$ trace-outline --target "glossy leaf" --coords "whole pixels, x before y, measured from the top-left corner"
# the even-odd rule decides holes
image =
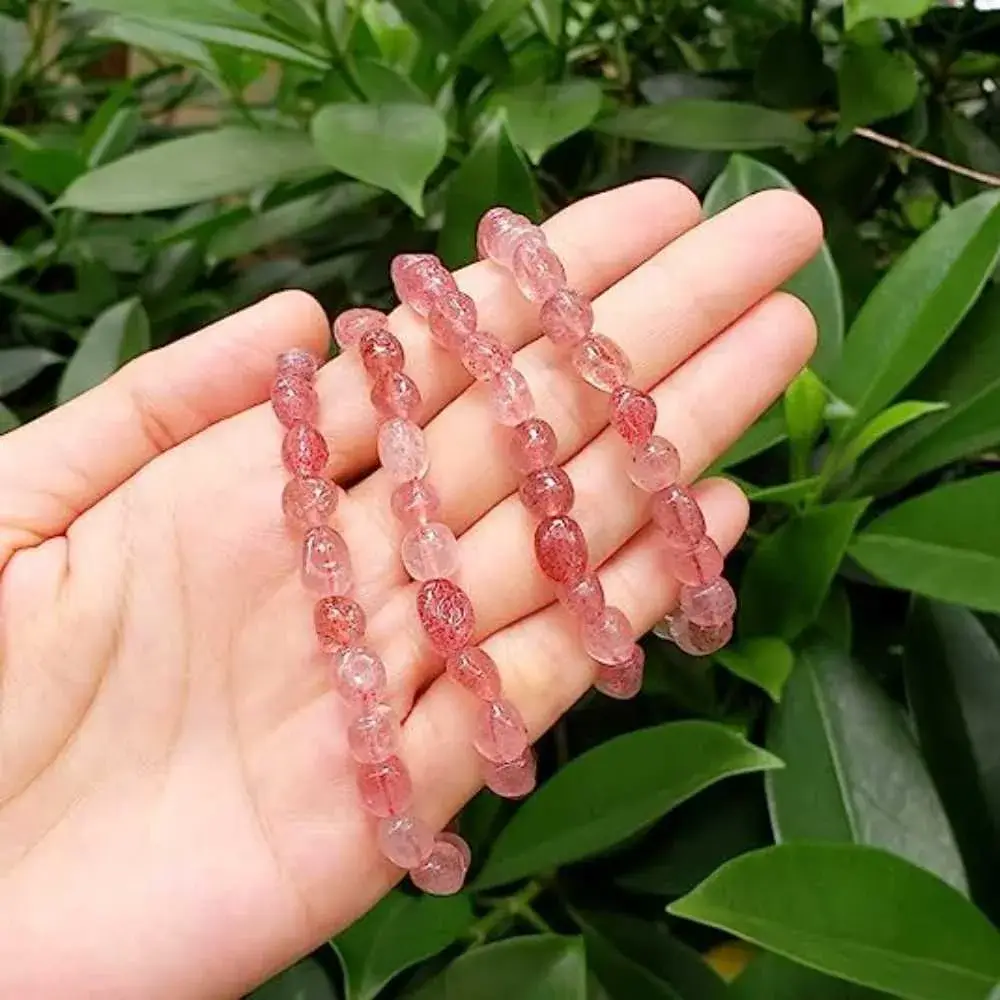
[[[354,65],[354,74],[368,100],[374,104],[389,104],[393,103],[412,104],[430,103],[427,95],[409,79],[385,63],[374,59],[358,59]]]
[[[845,27],[849,30],[862,21],[878,18],[905,20],[914,19],[923,15],[931,5],[930,0],[845,0],[844,7]]]
[[[138,49],[144,49],[189,65],[195,66],[210,74],[214,72],[215,66],[208,46],[177,31],[164,26],[159,22],[130,17],[114,16],[103,19],[95,29],[95,36],[102,39],[118,41]]]
[[[0,243],[0,283],[15,276],[30,265],[30,260],[27,256],[16,250]]]
[[[754,90],[764,104],[774,107],[793,109],[814,107],[822,100],[827,90],[831,89],[832,73],[825,64],[822,44],[812,33],[804,31],[799,24],[785,24],[774,32],[767,40],[757,62],[754,77]]]
[[[274,977],[249,995],[245,1000],[339,1000],[339,993],[320,963],[315,958],[306,958]]]
[[[712,467],[712,472],[717,472],[736,465],[770,448],[784,440],[786,436],[785,422],[780,406],[774,407],[757,420],[724,454]]]
[[[962,113],[945,106],[941,109],[941,134],[946,155],[953,161],[985,173],[995,175],[1000,173],[1000,148],[992,138]],[[988,185],[955,173],[949,172],[949,181],[955,202],[963,201],[988,189]]]
[[[951,829],[929,773],[899,709],[845,651],[820,640],[802,648],[781,704],[771,715],[767,747],[787,761],[784,770],[768,775],[766,782],[774,832],[778,842],[846,842],[884,848],[932,872],[962,891],[966,889],[965,875]]]
[[[26,22],[0,13],[0,76],[13,77],[20,71],[31,49],[31,40]]]
[[[464,60],[485,42],[500,32],[527,7],[529,0],[491,0],[484,7],[477,18],[461,37],[452,56],[452,62],[457,64]]]
[[[714,659],[732,673],[765,690],[774,701],[781,701],[782,691],[794,665],[794,657],[789,645],[780,639],[769,637],[750,637],[733,643],[714,654]]]
[[[995,517],[1000,505],[1000,472],[945,485],[903,503],[876,519],[851,543],[850,554],[868,571],[891,586],[914,591],[922,595],[987,611],[1000,612],[1000,518]]]
[[[743,740],[725,727],[698,721],[686,721],[640,730],[610,740],[574,759],[527,800],[500,834],[476,883],[479,888],[497,885],[578,860],[618,844],[700,790],[727,776],[781,766],[776,758]]]
[[[332,942],[343,967],[347,991],[346,1000],[372,1000],[398,973],[440,952],[451,944],[470,927],[473,915],[469,898],[463,895],[447,897],[415,896],[395,891],[382,899],[371,911],[340,934]]]
[[[505,91],[496,97],[496,102],[505,109],[509,131],[515,143],[525,151],[531,161],[537,164],[548,150],[587,127],[594,121],[601,107],[602,93],[600,86],[592,80],[579,79],[551,84],[542,83]]]
[[[834,978],[802,965],[792,962],[773,953],[764,952],[756,957],[729,988],[728,1000],[886,1000],[889,995],[845,980]]]
[[[312,134],[319,152],[329,165],[347,175],[396,194],[417,214],[423,215],[423,191],[427,179],[443,158],[447,143],[447,131],[444,121],[434,109],[421,104],[363,105],[362,104],[329,104],[318,111],[312,121]]]
[[[775,952],[828,973],[913,1000],[982,1000],[1000,976],[1000,934],[972,904],[935,876],[895,856],[874,848],[836,844],[786,844],[745,855],[727,864],[693,892],[669,907],[670,913],[726,930]]]
[[[798,506],[801,502],[814,495],[820,483],[818,476],[790,482],[776,484],[772,486],[757,486],[730,476],[743,490],[749,501],[759,503],[774,503],[792,506]]]
[[[871,419],[847,445],[842,454],[841,465],[850,466],[882,439],[910,423],[947,408],[947,403],[915,401],[900,402],[892,405]]]
[[[25,385],[48,367],[64,360],[61,356],[45,348],[37,347],[16,347],[0,350],[0,397],[6,396]]]
[[[186,19],[208,25],[221,26],[252,30],[263,27],[263,22],[235,0],[71,0],[74,7],[127,15],[168,18]]]
[[[531,8],[539,24],[549,41],[554,44],[558,44],[562,34],[564,21],[564,14],[563,10],[564,0],[531,0]]]
[[[856,45],[849,42],[842,53],[837,75],[840,111],[838,134],[843,137],[848,136],[854,128],[900,114],[910,108],[917,99],[919,88],[917,71],[911,57],[906,52],[888,51],[876,45]]]

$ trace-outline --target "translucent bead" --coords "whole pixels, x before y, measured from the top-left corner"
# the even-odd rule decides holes
[[[420,427],[411,421],[401,418],[392,418],[383,422],[379,428],[377,438],[377,448],[380,462],[392,478],[398,482],[420,479],[430,467],[424,434]]]
[[[611,339],[599,333],[593,333],[578,344],[574,351],[572,359],[575,368],[582,378],[592,386],[609,394],[628,381],[631,376],[631,364],[622,349]]]
[[[511,267],[513,254],[519,240],[526,235],[540,234],[540,230],[526,217],[512,212],[507,208],[498,207],[488,211],[482,218],[477,229],[477,248],[480,259],[491,259],[505,267]]]
[[[544,574],[556,583],[571,583],[585,572],[588,559],[588,551],[585,537],[578,523],[571,517],[560,515],[542,520],[536,528],[534,542],[538,564]]]
[[[472,851],[468,844],[461,836],[454,832],[447,830],[443,830],[437,835],[436,839],[440,841],[452,844],[458,849],[463,859],[464,866],[467,872],[472,860]]]
[[[689,549],[706,533],[705,519],[697,502],[681,485],[674,484],[654,493],[652,505],[652,517],[664,533],[666,543],[669,547],[677,549]]]
[[[440,346],[450,351],[458,350],[466,337],[475,331],[477,324],[477,310],[474,300],[466,294],[457,290],[453,292],[447,292],[440,296],[431,309],[428,315],[428,323],[431,336]]]
[[[575,493],[571,480],[561,467],[552,465],[538,469],[526,475],[519,489],[520,498],[527,510],[534,516],[538,518],[567,514],[574,504]]]
[[[533,750],[529,747],[522,755],[512,761],[499,763],[488,761],[483,761],[483,778],[488,788],[496,794],[506,799],[516,799],[525,797],[534,789],[536,782],[536,762]]]
[[[691,622],[682,614],[670,615],[670,637],[682,651],[692,656],[704,656],[715,652],[722,648],[730,641],[733,631],[733,622],[731,618],[717,626],[708,627],[700,626]]]
[[[374,380],[394,372],[400,372],[405,365],[405,357],[401,342],[387,329],[366,331],[359,343],[359,350],[363,365],[370,379]]]
[[[422,891],[430,895],[443,896],[453,895],[461,890],[467,870],[464,852],[455,844],[438,837],[428,858],[418,867],[410,869],[409,876],[414,885]]]
[[[561,604],[583,623],[603,614],[605,606],[605,596],[598,576],[593,573],[585,573],[572,583],[557,586],[557,596]]]
[[[271,393],[272,408],[281,424],[287,428],[300,421],[311,423],[315,422],[319,407],[318,396],[311,380],[297,375],[281,375],[274,382]]]
[[[383,662],[376,654],[366,647],[360,646],[349,646],[338,650],[331,656],[332,672],[332,686],[348,704],[366,709],[383,700],[387,689],[387,676]]]
[[[391,497],[391,505],[394,515],[403,525],[408,527],[423,524],[436,518],[440,508],[440,498],[432,484],[425,478],[416,478],[400,483],[394,490]]]
[[[615,430],[626,443],[633,446],[648,440],[653,432],[657,416],[657,407],[652,397],[642,391],[623,384],[614,391],[611,398],[610,421]]]
[[[371,402],[379,417],[383,419],[398,417],[409,419],[416,417],[423,401],[418,387],[405,373],[398,371],[390,371],[376,378],[373,383],[370,395]]]
[[[543,302],[566,285],[566,274],[561,262],[545,241],[536,239],[522,238],[518,242],[513,255],[511,269],[515,280],[523,296],[531,302]]]
[[[641,646],[634,644],[631,656],[623,663],[616,665],[599,665],[595,682],[595,688],[607,696],[621,700],[625,700],[635,697],[641,689],[643,679],[645,655]]]
[[[300,348],[293,348],[279,355],[277,362],[277,370],[278,376],[295,376],[311,380],[317,372],[319,363],[317,358],[307,351]]]
[[[428,254],[403,254],[394,258],[391,264],[391,278],[398,298],[422,316],[426,317],[437,300],[446,293],[457,291],[457,286],[451,274],[435,256]]]
[[[727,620],[731,619],[736,609],[736,596],[728,581],[721,577],[717,577],[707,583],[695,586],[687,585],[682,586],[680,592],[680,608],[689,621],[694,624],[709,628],[722,626]]]
[[[356,345],[366,333],[377,331],[387,327],[387,316],[379,310],[361,307],[349,309],[342,313],[333,322],[333,334],[336,341],[342,350],[346,350]]]
[[[328,526],[321,525],[308,529],[304,539],[302,557],[302,571],[304,582],[308,587],[325,595],[340,596],[349,592],[353,584],[353,573],[348,548],[340,534]]]
[[[418,617],[432,645],[440,652],[446,654],[460,650],[470,642],[475,626],[474,610],[468,595],[454,583],[446,579],[436,579],[425,582],[419,589],[416,600]]]
[[[439,522],[433,522],[425,525],[419,525],[409,530],[401,541],[400,552],[402,563],[412,579],[419,581],[451,577],[457,573],[460,565],[460,555],[458,543],[450,528]]]
[[[479,709],[473,743],[480,755],[490,762],[499,763],[516,760],[527,750],[529,745],[527,729],[517,709],[506,698],[495,701],[483,703]]]
[[[412,802],[412,783],[403,761],[397,756],[391,756],[381,761],[359,765],[356,774],[357,784],[363,805],[369,812],[378,817],[383,818],[400,815],[406,811]]]
[[[488,384],[492,408],[497,421],[506,426],[516,426],[534,414],[535,404],[532,394],[525,378],[516,368],[506,367],[495,374]]]
[[[384,819],[378,823],[377,838],[381,852],[386,858],[399,867],[407,870],[419,866],[430,856],[435,844],[435,837],[432,828],[421,820],[409,814]]]
[[[500,697],[502,690],[500,674],[492,657],[479,647],[470,646],[450,655],[446,662],[446,670],[449,677],[483,701],[494,701]]]
[[[472,377],[479,381],[489,381],[503,371],[511,367],[512,353],[509,347],[492,334],[478,329],[464,340],[461,350],[461,362]]]
[[[698,585],[706,583],[722,573],[724,565],[723,556],[713,540],[704,535],[692,548],[687,550],[669,549],[667,553],[667,564],[670,572],[681,584]]]
[[[349,748],[355,759],[361,763],[374,763],[383,761],[399,753],[400,726],[393,710],[386,704],[376,704],[367,712],[355,718],[349,725],[347,731]]]
[[[563,346],[572,346],[577,344],[589,335],[593,329],[594,316],[591,304],[581,293],[564,286],[556,291],[544,301],[540,309],[539,320],[542,331],[553,343]]]
[[[550,424],[543,420],[533,417],[516,426],[511,433],[509,449],[511,463],[519,473],[525,474],[552,464],[556,454],[557,442],[555,434]]]
[[[285,435],[282,446],[282,459],[287,470],[294,475],[303,478],[320,476],[325,469],[329,459],[328,447],[322,434],[310,424],[301,421],[289,428]]]
[[[629,476],[635,485],[648,492],[655,493],[676,482],[680,474],[680,456],[673,444],[661,436],[653,435],[645,441],[635,446],[633,450],[628,472]]]
[[[282,493],[282,508],[285,516],[292,525],[300,529],[325,524],[338,505],[340,494],[339,487],[325,479],[314,477],[290,479]]]
[[[316,635],[322,649],[326,652],[331,652],[342,646],[353,645],[363,638],[367,625],[365,613],[360,605],[350,598],[329,596],[319,599],[314,608],[314,624]]]
[[[614,606],[606,606],[601,613],[583,622],[582,633],[583,644],[587,653],[600,664],[615,665],[626,662],[633,652],[634,640],[634,629],[624,612]]]

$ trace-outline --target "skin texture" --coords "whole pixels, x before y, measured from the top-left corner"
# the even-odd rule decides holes
[[[311,631],[311,600],[299,583],[296,546],[281,520],[280,428],[266,403],[276,353],[293,345],[326,352],[329,322],[305,293],[285,292],[134,363],[91,392],[0,441],[0,996],[62,996],[72,975],[74,996],[184,1000],[237,996],[354,920],[385,892],[401,874],[377,855],[369,821],[358,808],[341,707],[330,691]],[[679,447],[685,480],[693,480],[778,396],[814,350],[815,323],[803,303],[774,289],[815,253],[822,237],[819,216],[801,197],[778,190],[756,195],[703,224],[695,196],[675,182],[651,179],[580,201],[545,225],[574,285],[595,298],[596,328],[620,342],[661,410],[657,428]],[[478,632],[536,739],[589,687],[592,666],[532,556],[532,528],[485,394],[431,338],[416,315],[402,308],[390,319],[407,352],[407,370],[421,390],[442,519],[460,536],[464,584],[477,608]],[[421,634],[388,503],[392,485],[375,465],[374,416],[357,356],[328,363],[319,376],[322,428],[331,443],[331,475],[349,489],[336,516],[350,547],[371,642],[387,663],[393,704],[404,717],[404,756],[413,773],[417,811],[434,824],[444,824],[479,786],[469,698],[441,676],[442,665]],[[607,427],[607,398],[581,383],[551,344],[538,339],[537,309],[522,300],[508,274],[488,263],[461,271],[459,283],[479,304],[482,326],[512,345],[577,491],[575,508],[608,596],[644,631],[676,600],[643,496],[626,478],[624,446]],[[728,552],[745,527],[748,506],[735,486],[716,479],[696,488],[713,538]]]

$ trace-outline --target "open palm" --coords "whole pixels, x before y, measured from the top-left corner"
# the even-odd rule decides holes
[[[67,406],[0,441],[0,996],[181,999],[235,996],[360,916],[401,874],[378,856],[370,822],[358,807],[342,714],[313,643],[310,600],[298,580],[296,548],[281,518],[280,428],[265,401],[277,352],[295,345],[325,353],[329,323],[309,296],[289,291],[139,361]],[[597,328],[621,342],[635,362],[635,381],[656,397],[663,431],[679,446],[687,480],[696,477],[772,402],[809,357],[815,338],[813,318],[798,300],[773,290],[817,250],[820,222],[806,202],[788,192],[764,192],[701,224],[696,198],[673,181],[642,182],[581,201],[545,225],[573,285],[595,297]],[[477,630],[535,738],[589,687],[591,665],[532,555],[530,517],[511,494],[517,486],[484,392],[430,340],[416,315],[399,309],[389,323],[406,347],[408,370],[423,392],[434,483],[443,497],[442,519],[460,535],[464,584],[477,607]],[[331,476],[349,489],[337,516],[352,555],[371,643],[387,663],[391,700],[405,720],[403,754],[414,776],[416,811],[434,825],[446,822],[479,785],[467,696],[439,677],[441,663],[422,636],[388,504],[391,482],[375,466],[374,417],[357,357],[335,359],[319,375],[322,427],[331,445]],[[606,400],[578,380],[552,346],[539,340],[535,310],[523,302],[508,275],[488,263],[459,273],[459,285],[477,300],[483,326],[513,345],[543,417],[553,423],[577,496],[576,509],[610,601],[646,629],[670,607],[673,597],[642,495],[623,474],[624,447],[606,427]],[[746,503],[734,485],[711,480],[697,488],[711,534],[726,551],[745,525]]]

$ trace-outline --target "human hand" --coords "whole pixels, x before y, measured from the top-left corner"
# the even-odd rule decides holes
[[[265,401],[278,352],[296,345],[325,354],[329,324],[314,300],[289,291],[131,364],[103,385],[0,442],[0,996],[195,999],[237,995],[360,916],[401,876],[377,852],[370,819],[358,807],[341,706],[333,695],[312,635],[312,601],[299,582],[297,550],[281,519],[281,429]],[[822,231],[815,211],[797,195],[776,191],[757,195],[701,225],[695,196],[674,182],[655,179],[580,201],[544,227],[574,286],[595,297],[596,327],[620,342],[635,364],[635,381],[657,398],[661,428],[680,449],[685,480],[696,477],[773,401],[810,356],[815,323],[800,301],[774,290],[817,250]],[[408,352],[407,370],[422,390],[434,481],[443,499],[442,519],[460,535],[464,584],[476,607],[478,630],[535,739],[588,688],[592,665],[533,557],[531,520],[511,493],[516,485],[483,391],[428,337],[422,321],[403,308],[389,322]],[[388,503],[391,482],[375,465],[374,418],[360,361],[352,354],[329,363],[318,376],[322,428],[331,445],[330,477],[349,488],[336,517],[353,555],[358,599],[369,614],[369,640],[387,664],[391,701],[405,721],[402,752],[414,779],[416,813],[442,826],[479,786],[466,695],[438,676],[442,665],[421,634]],[[540,415],[552,423],[577,494],[575,508],[609,599],[645,630],[672,606],[676,586],[666,576],[643,496],[625,476],[621,445],[606,426],[606,400],[581,382],[538,333],[535,314],[500,268],[478,263],[458,275],[459,285],[476,299],[483,326],[522,350],[515,359],[532,387]],[[746,525],[746,502],[733,484],[710,480],[696,490],[712,536],[726,552]]]

